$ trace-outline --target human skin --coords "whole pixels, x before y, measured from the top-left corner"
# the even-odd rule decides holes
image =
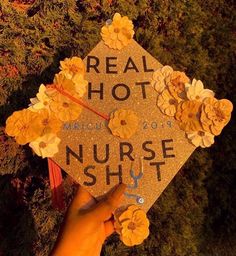
[[[57,240],[51,253],[50,256],[99,256],[101,252],[102,246],[106,238],[110,236],[114,231],[114,227],[112,218],[112,214],[118,207],[122,201],[122,196],[126,188],[126,184],[119,184],[104,196],[102,200],[98,202],[80,185],[68,209],[58,235]]]

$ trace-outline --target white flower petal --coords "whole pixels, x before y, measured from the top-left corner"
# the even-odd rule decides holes
[[[174,70],[171,68],[173,67],[171,67],[167,65],[163,67],[162,66],[161,71],[164,77],[166,77],[170,75]]]
[[[45,134],[45,135],[38,138],[34,141],[29,144],[29,146],[33,149],[35,153],[43,158],[48,157],[53,157],[58,151],[58,146],[61,140],[55,134],[49,133],[50,134]],[[40,145],[43,141],[45,143],[45,147],[41,147]]]
[[[214,97],[215,93],[211,90],[207,89],[206,89],[202,90],[202,92],[200,93],[200,97],[202,100],[208,97]]]
[[[201,80],[199,80],[194,83],[194,87],[197,89],[195,90],[199,92],[202,91],[204,88],[203,84]]]
[[[205,89],[204,88],[202,81],[200,80],[193,79],[192,83],[191,84],[187,83],[185,85],[185,89],[187,97],[190,100],[197,100],[201,101],[205,98],[214,96],[214,94],[211,90]]]
[[[200,136],[197,136],[193,137],[194,138],[190,141],[194,144],[192,145],[195,145],[196,147],[200,146],[202,140]]]

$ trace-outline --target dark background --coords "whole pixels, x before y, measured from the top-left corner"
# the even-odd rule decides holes
[[[0,145],[0,256],[34,255],[41,256],[48,254],[54,243],[63,215],[50,206],[50,192],[46,161],[34,155],[28,146],[18,146],[14,140],[4,134],[5,119],[14,111],[27,107],[30,97],[34,97],[41,83],[50,83],[58,69],[60,60],[73,55],[84,57],[100,41],[100,30],[106,20],[118,12],[133,20],[136,32],[135,39],[148,51],[163,64],[171,65],[177,70],[184,71],[191,78],[201,79],[207,88],[214,90],[217,98],[227,98],[235,103],[235,45],[235,11],[232,0],[109,0],[85,0],[81,1],[71,0],[24,0],[12,1],[2,0],[0,4]],[[110,237],[103,249],[102,255],[143,256],[147,255],[174,256],[236,256],[236,161],[235,156],[236,144],[234,139],[235,131],[235,116],[216,140],[213,146],[207,149],[198,148],[190,158],[148,213],[151,224],[149,238],[140,246],[129,248],[122,245],[117,235]],[[72,195],[73,187],[70,177],[63,173],[68,203]]]

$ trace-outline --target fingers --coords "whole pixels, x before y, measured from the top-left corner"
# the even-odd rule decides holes
[[[72,201],[68,210],[71,213],[76,212],[74,213],[78,213],[78,211],[83,209],[87,209],[93,205],[94,203],[95,205],[95,201],[94,199],[88,191],[80,185],[79,185],[75,195]]]
[[[107,197],[102,201],[101,201],[97,204],[92,212],[93,212],[94,216],[97,216],[97,219],[100,221],[104,221],[108,220],[111,216],[111,215],[120,204],[122,200],[122,196],[126,188],[126,185],[124,184],[120,184],[115,187],[115,188],[111,193],[107,194]]]
[[[114,220],[111,220],[104,222],[105,232],[105,236],[108,237],[115,231],[114,226]]]

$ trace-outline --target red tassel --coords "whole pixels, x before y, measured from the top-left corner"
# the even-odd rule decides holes
[[[63,211],[65,207],[64,200],[64,190],[62,184],[62,176],[61,169],[52,159],[48,158],[48,162],[49,176],[50,184],[52,195],[52,206],[57,209]]]

